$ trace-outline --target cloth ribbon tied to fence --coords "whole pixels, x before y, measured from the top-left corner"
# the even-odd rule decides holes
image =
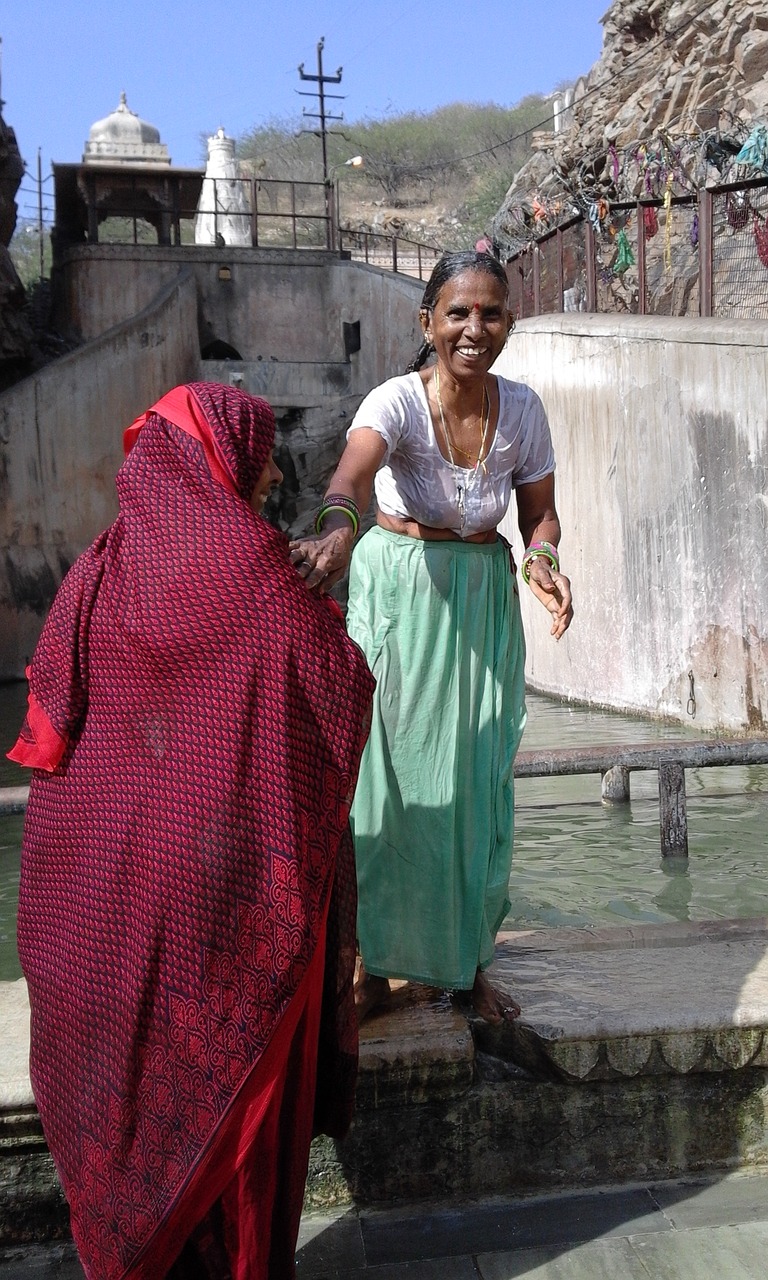
[[[753,220],[753,233],[758,256],[764,267],[768,268],[768,221],[761,224],[757,214],[755,212]]]
[[[532,209],[534,218],[536,222],[547,222],[549,219],[549,212],[545,204],[537,198],[532,199]]]
[[[617,238],[617,251],[613,266],[613,275],[622,276],[631,266],[635,265],[635,259],[625,230],[621,229],[618,233]]]
[[[607,218],[609,213],[610,207],[607,200],[602,198],[590,205],[588,212],[589,219],[593,229],[597,232],[601,231],[602,224]]]
[[[643,216],[644,233],[646,241],[650,240],[658,233],[658,217],[655,207],[650,205],[644,207]]]
[[[751,208],[748,194],[744,192],[727,192],[725,206],[727,220],[732,229],[737,231],[742,229],[748,224]]]
[[[741,149],[735,157],[735,163],[749,165],[762,172],[768,174],[768,129],[762,125],[758,125],[750,133]]]
[[[663,205],[665,212],[665,233],[664,256],[664,266],[665,272],[669,272],[672,267],[672,251],[671,246],[672,224],[672,179],[670,174],[667,183]]]

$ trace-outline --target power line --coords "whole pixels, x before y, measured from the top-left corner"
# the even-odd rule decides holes
[[[453,168],[466,161],[493,153],[502,147],[509,146],[518,141],[525,139],[527,135],[554,121],[554,113],[509,138],[492,145],[439,165],[430,165],[403,172],[403,177],[414,177],[439,169]],[[688,18],[672,31],[663,35],[662,40],[673,39],[690,26],[719,0],[707,0],[700,10]],[[623,75],[656,48],[656,44],[651,48],[643,49],[623,66],[619,75]],[[602,81],[584,92],[579,100],[580,104],[588,97],[605,87],[606,82]]]

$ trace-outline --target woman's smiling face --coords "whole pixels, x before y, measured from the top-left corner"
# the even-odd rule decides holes
[[[257,514],[261,514],[272,487],[281,483],[284,477],[273,458],[272,451],[270,451],[269,457],[257,481],[250,500],[250,505]]]
[[[503,349],[512,321],[508,305],[507,291],[501,282],[486,272],[467,269],[445,283],[431,312],[421,312],[421,321],[425,336],[433,343],[440,365],[460,380],[486,374]]]

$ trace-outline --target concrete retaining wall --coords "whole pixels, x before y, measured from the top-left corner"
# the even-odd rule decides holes
[[[371,387],[404,367],[419,345],[418,305],[424,288],[420,282],[319,251],[232,250],[224,259],[220,250],[193,247],[175,250],[96,244],[69,252],[57,280],[58,321],[88,339],[88,344],[0,396],[0,534],[5,550],[0,569],[0,680],[22,677],[57,586],[72,561],[117,512],[114,477],[122,461],[122,431],[135,415],[173,385],[201,376],[229,382],[233,374],[245,389],[265,394],[283,408],[277,446],[286,479],[282,524],[288,528],[314,504],[343,446],[344,430],[360,399]],[[242,362],[201,362],[199,346],[215,338],[239,351]],[[359,350],[352,338],[359,323]]]
[[[536,689],[620,709],[663,716],[709,729],[765,731],[768,726],[768,574],[765,567],[768,459],[768,326],[766,322],[568,315],[533,318],[519,324],[497,366],[504,375],[530,384],[541,395],[550,417],[558,463],[557,492],[563,531],[563,567],[573,581],[576,616],[569,634],[557,645],[549,637],[546,615],[526,590],[522,594],[528,642],[528,677]]]
[[[168,284],[153,305],[88,345],[59,360],[0,395],[0,615],[0,679],[22,678],[56,587],[77,555],[113,520],[117,509],[114,477],[122,461],[122,431],[136,415],[171,386],[199,376],[195,280],[187,273]]]
[[[181,266],[195,274],[199,301],[198,324],[202,348],[215,339],[235,349],[244,362],[301,362],[306,366],[346,360],[343,325],[360,323],[360,351],[350,356],[352,391],[367,392],[372,386],[401,369],[419,344],[418,305],[425,287],[417,280],[351,261],[325,251],[233,249],[194,246],[170,249],[152,246],[92,245],[68,251],[57,284],[57,319],[62,329],[73,329],[86,338],[93,338],[147,306],[162,285],[175,278]]]

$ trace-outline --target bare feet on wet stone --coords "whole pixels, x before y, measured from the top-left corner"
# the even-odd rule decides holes
[[[483,972],[478,968],[471,995],[472,1009],[490,1025],[499,1025],[505,1022],[513,1021],[521,1014],[521,1007],[516,1001],[502,992],[497,991],[491,984]]]
[[[358,1022],[360,1023],[387,1000],[391,992],[390,984],[386,978],[367,974],[361,963],[354,987],[354,996]]]

